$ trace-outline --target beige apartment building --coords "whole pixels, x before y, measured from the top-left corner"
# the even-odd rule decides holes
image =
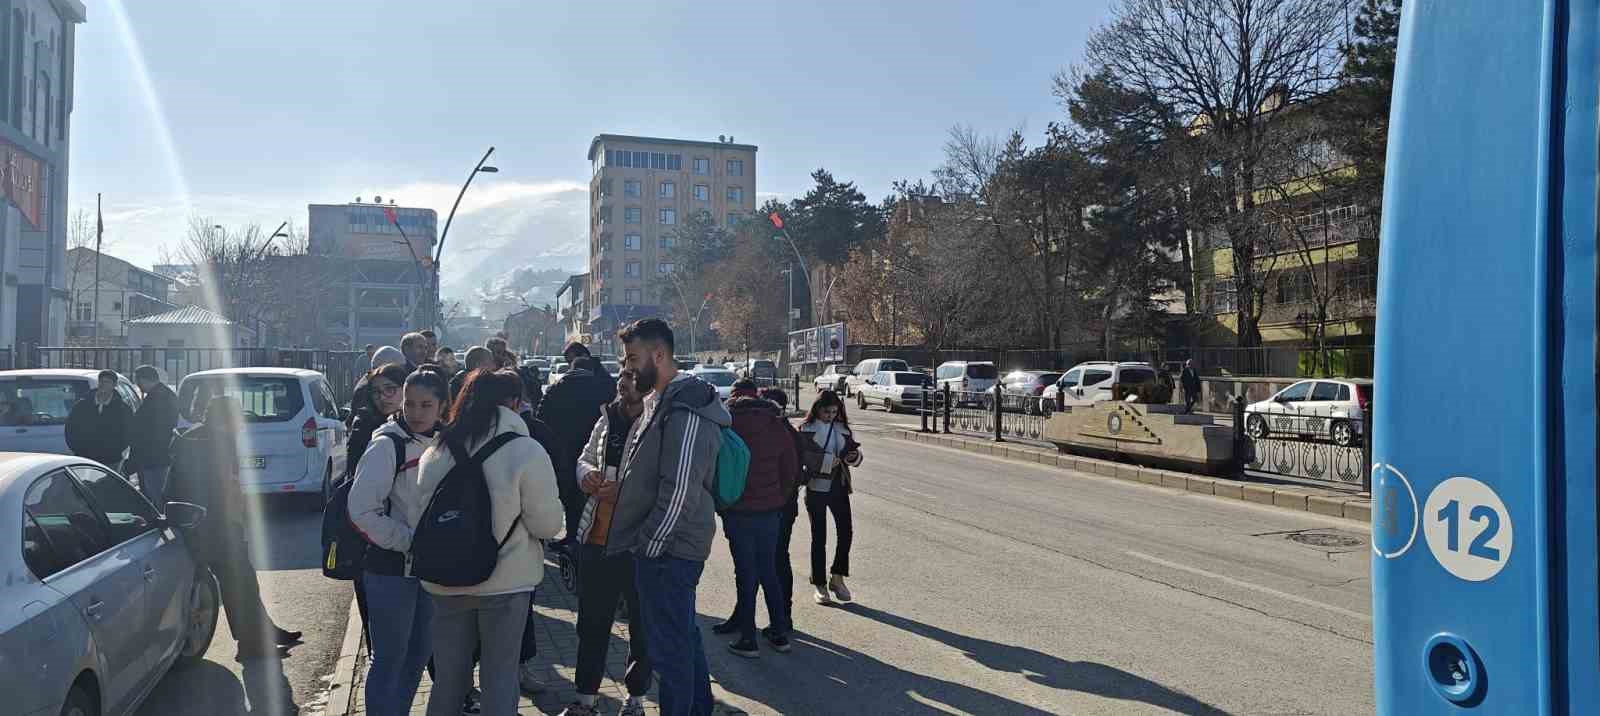
[[[666,306],[678,301],[670,244],[675,230],[697,212],[707,212],[719,225],[730,227],[756,210],[756,145],[736,144],[733,137],[718,137],[717,142],[600,134],[592,140],[588,154],[593,169],[591,184],[588,338],[605,352],[615,352],[612,338],[617,327],[637,318],[665,314]]]

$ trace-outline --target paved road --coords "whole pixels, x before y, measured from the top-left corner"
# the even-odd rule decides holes
[[[1035,713],[1336,714],[1369,713],[1374,709],[1367,543],[1360,524],[1042,468],[946,449],[889,440],[882,431],[916,417],[887,415],[854,413],[868,461],[856,474],[856,542],[851,583],[858,603],[844,608],[815,607],[804,593],[796,604],[797,648],[786,656],[767,651],[758,662],[733,657],[706,631],[718,694],[754,713]],[[732,573],[724,542],[719,541],[701,584],[699,609],[706,624],[732,611]],[[804,581],[808,568],[807,517],[801,515],[792,548],[798,578]]]
[[[219,620],[218,631],[204,663],[170,672],[139,711],[140,716],[215,716],[227,714],[280,714],[318,710],[327,692],[326,685],[343,640],[351,595],[350,584],[326,579],[319,570],[321,514],[307,510],[304,502],[269,501],[259,513],[262,539],[252,541],[252,551],[267,608],[279,625],[304,632],[303,643],[291,649],[283,660],[256,660],[244,665],[234,662],[235,644],[224,619]]]

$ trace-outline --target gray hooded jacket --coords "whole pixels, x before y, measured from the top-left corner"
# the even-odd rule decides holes
[[[636,421],[624,452],[618,498],[606,542],[607,555],[630,552],[645,557],[668,556],[702,562],[708,558],[715,533],[713,484],[721,441],[721,429],[731,424],[731,417],[719,399],[715,388],[697,378],[683,375],[669,383],[649,420]]]

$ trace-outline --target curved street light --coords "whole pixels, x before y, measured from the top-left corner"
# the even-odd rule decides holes
[[[470,172],[457,196],[447,217],[446,224],[439,237],[432,265],[432,284],[431,291],[433,302],[436,307],[441,306],[442,302],[439,294],[440,286],[440,263],[443,248],[456,212],[465,193],[475,177],[480,173],[496,173],[500,170],[494,166],[485,166],[495,147],[491,145]],[[432,318],[438,320],[437,312]]]

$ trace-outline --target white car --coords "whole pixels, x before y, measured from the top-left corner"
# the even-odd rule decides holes
[[[1370,411],[1374,385],[1368,379],[1315,379],[1296,382],[1266,400],[1245,407],[1245,430],[1252,439],[1261,439],[1276,434],[1313,438],[1326,438],[1340,446],[1354,446],[1365,430],[1366,417]]]
[[[912,370],[905,360],[893,358],[863,359],[852,369],[846,379],[846,388],[844,396],[846,397],[858,390],[865,384],[866,379],[879,372],[887,371],[894,372],[904,372]]]
[[[947,361],[936,368],[934,377],[936,384],[941,390],[947,387],[954,394],[965,393],[974,394],[992,391],[998,383],[999,373],[995,364],[987,361],[972,362],[964,361]],[[979,402],[969,394],[965,402],[975,404]],[[964,401],[958,398],[952,398],[953,402],[959,404]],[[982,402],[986,405],[991,398],[985,398]]]
[[[612,360],[602,360],[602,366],[607,372],[609,376],[615,377],[622,371],[622,366],[618,361]]]
[[[158,510],[127,481],[98,463],[77,457],[0,452],[0,570],[7,576],[0,586],[0,654],[9,664],[0,671],[0,689],[6,714],[133,714],[175,663],[193,664],[203,660],[215,633],[220,607],[218,586],[211,573],[192,559],[182,534],[205,518],[204,508],[175,501]]]
[[[881,371],[867,378],[856,392],[858,409],[864,410],[870,405],[878,405],[890,412],[922,406],[925,388],[930,403],[937,403],[939,394],[934,391],[934,383],[930,377],[920,372],[910,371]]]
[[[548,371],[547,382],[547,386],[552,386],[559,382],[562,377],[570,370],[570,364],[563,361],[553,364]]]
[[[1112,386],[1119,383],[1137,384],[1157,380],[1156,370],[1149,363],[1133,362],[1092,361],[1079,364],[1066,372],[1052,385],[1046,388],[1042,394],[1045,404],[1057,410],[1074,403],[1087,403],[1113,400]]]
[[[724,401],[730,398],[733,384],[738,380],[737,375],[731,370],[720,368],[707,368],[688,371],[693,375],[713,386],[717,391],[719,399]]]
[[[842,396],[845,392],[847,375],[840,373],[842,366],[836,364],[827,366],[823,372],[814,379],[814,385],[818,391],[825,390],[833,390]]]
[[[210,398],[225,395],[237,399],[243,408],[245,425],[239,447],[241,487],[248,494],[298,494],[318,497],[317,508],[325,503],[331,489],[333,476],[344,473],[347,457],[348,433],[324,375],[316,371],[288,368],[235,368],[197,372],[184,377],[178,388],[180,428],[203,421],[205,407]]]
[[[91,395],[97,386],[99,370],[61,369],[33,369],[0,372],[0,451],[70,454],[65,437],[65,426],[71,409],[76,402]],[[117,392],[130,411],[136,411],[141,404],[132,383],[119,375]]]

